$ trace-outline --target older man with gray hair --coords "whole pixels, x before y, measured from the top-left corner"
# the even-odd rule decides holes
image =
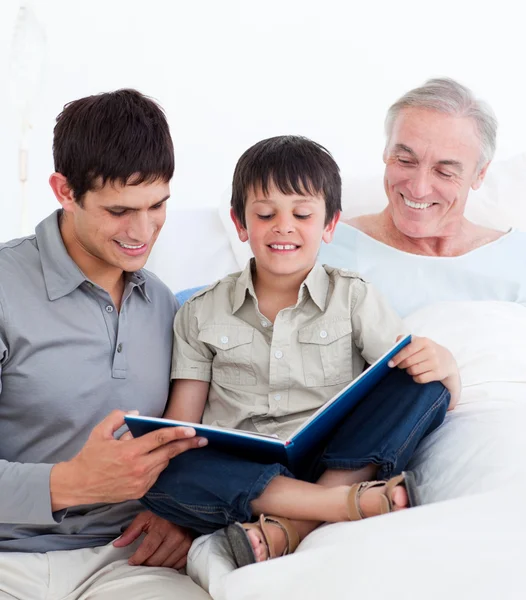
[[[485,102],[478,100],[468,88],[449,78],[429,79],[425,84],[406,93],[389,108],[385,123],[386,133],[384,186],[389,204],[382,212],[355,217],[339,225],[333,243],[323,248],[320,254],[320,262],[356,270],[380,289],[402,316],[432,302],[463,300],[502,300],[526,304],[526,270],[523,265],[526,254],[526,233],[513,229],[503,232],[470,222],[463,214],[470,189],[476,190],[481,186],[495,151],[497,122],[492,110]]]

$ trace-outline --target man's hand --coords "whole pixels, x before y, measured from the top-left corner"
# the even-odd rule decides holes
[[[159,566],[180,569],[186,565],[186,560],[192,539],[186,530],[159,517],[147,511],[139,514],[124,532],[114,543],[114,547],[123,547],[127,546],[137,539],[142,533],[147,533],[138,548],[128,561],[130,565]]]
[[[433,381],[440,381],[449,390],[451,398],[448,410],[452,410],[458,401],[461,390],[461,383],[457,363],[449,350],[433,341],[427,338],[413,336],[411,343],[406,346],[389,361],[389,366],[407,370],[415,382],[423,384]],[[399,336],[397,341],[403,337]]]
[[[170,459],[187,450],[207,444],[206,439],[195,437],[195,429],[185,427],[170,427],[151,432],[135,439],[131,438],[116,440],[113,435],[124,423],[124,411],[115,410],[94,428],[84,446],[76,456],[69,461],[56,464],[51,471],[50,483],[52,507],[53,511],[81,504],[104,503],[115,503],[127,500],[141,498],[155,482],[160,473],[168,464]]]

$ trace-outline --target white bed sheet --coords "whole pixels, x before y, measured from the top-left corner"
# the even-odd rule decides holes
[[[424,502],[433,503],[403,512],[354,523],[343,523],[323,527],[307,537],[292,556],[235,571],[223,535],[219,533],[196,540],[189,555],[189,574],[217,600],[244,598],[383,598],[466,598],[515,600],[524,597],[520,572],[526,549],[526,520],[524,508],[526,468],[523,458],[526,454],[526,307],[504,302],[461,302],[437,304],[423,309],[406,319],[413,333],[427,335],[448,346],[457,358],[465,387],[458,408],[448,415],[444,424],[420,445],[409,468],[415,472]]]
[[[322,527],[308,536],[292,556],[232,571],[226,555],[224,535],[215,534],[214,538],[200,538],[191,551],[192,572],[198,557],[203,564],[208,559],[208,580],[200,581],[215,600],[290,600],[298,597],[304,600],[336,599],[445,600],[496,600],[524,600],[524,590],[522,573],[525,547],[526,518],[524,508],[525,485],[519,484],[494,492],[425,506],[360,522],[336,524]]]

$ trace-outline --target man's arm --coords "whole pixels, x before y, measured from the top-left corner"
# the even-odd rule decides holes
[[[55,511],[81,504],[104,503],[112,503],[141,498],[155,482],[161,471],[165,469],[171,459],[183,452],[206,444],[206,440],[195,437],[195,430],[189,427],[165,428],[149,433],[135,439],[115,440],[114,434],[124,423],[125,411],[115,410],[95,427],[80,452],[69,461],[58,463],[52,467],[50,477],[50,493],[52,510]]]
[[[53,525],[62,520],[63,515],[54,515],[51,508],[49,483],[52,464],[24,464],[0,460],[0,522],[18,524]]]
[[[61,520],[62,515],[53,516],[51,508],[49,486],[50,474],[53,464],[24,464],[5,460],[0,457],[0,523],[13,523],[43,525],[53,525]],[[8,357],[8,349],[2,334],[2,323],[6,321],[1,302],[0,304],[0,403],[2,394],[2,366]]]

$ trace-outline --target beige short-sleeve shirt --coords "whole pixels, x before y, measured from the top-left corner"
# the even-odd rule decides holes
[[[403,322],[376,290],[355,273],[316,264],[300,287],[297,304],[281,310],[273,323],[260,313],[252,281],[253,258],[242,272],[230,275],[195,295],[183,305],[175,317],[172,379],[192,379],[210,382],[210,390],[202,421],[207,424],[277,435],[284,440],[309,416],[363,371],[364,364],[374,362],[394,344],[397,336],[407,332]]]

